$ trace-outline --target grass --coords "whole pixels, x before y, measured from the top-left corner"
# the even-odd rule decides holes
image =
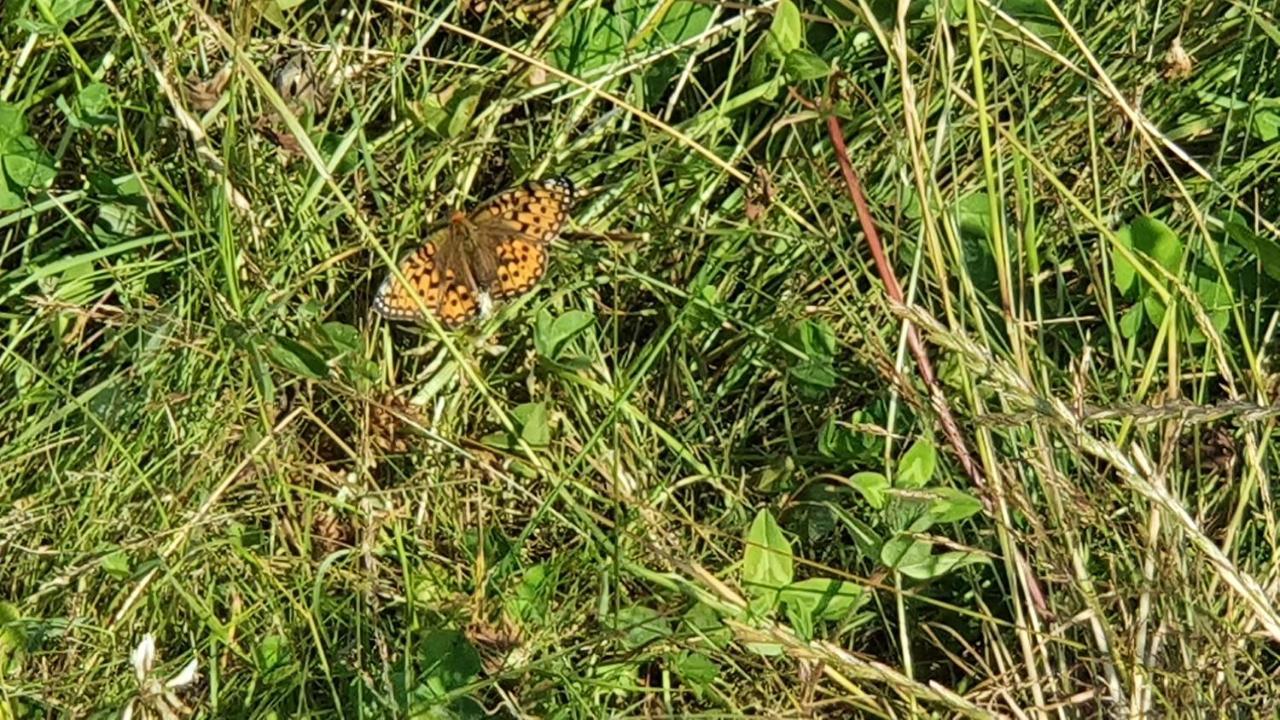
[[[1275,714],[1278,691],[1273,344],[1279,275],[1275,8],[1246,3],[921,2],[896,15],[893,3],[667,2],[449,4],[38,0],[5,4],[0,47],[0,383],[0,717],[270,717],[1051,717]],[[377,321],[368,304],[391,263],[450,213],[527,179],[568,176],[583,191],[540,287],[457,332]]]

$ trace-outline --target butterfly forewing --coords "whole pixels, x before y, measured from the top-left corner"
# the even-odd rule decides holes
[[[547,269],[547,245],[558,235],[566,220],[574,192],[572,184],[563,178],[529,183],[499,195],[466,218],[457,217],[451,227],[433,236],[426,245],[403,262],[400,269],[426,302],[426,306],[447,327],[456,327],[478,314],[481,292],[498,299],[525,293],[537,284]],[[392,276],[383,284],[374,303],[374,310],[391,320],[419,320],[421,314],[407,291]]]

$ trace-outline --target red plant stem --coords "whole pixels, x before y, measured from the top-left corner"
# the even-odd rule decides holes
[[[886,256],[872,217],[861,189],[860,181],[850,161],[838,118],[833,112],[827,115],[827,126],[846,185],[853,201],[877,271],[891,300],[899,304],[905,304],[902,289]],[[969,451],[935,375],[924,346],[914,326],[908,325],[906,329],[908,346],[916,361],[920,373],[928,389],[931,403],[939,417],[943,432],[971,482],[981,491],[985,489],[984,474]],[[982,500],[988,511],[991,511],[990,499],[982,492]]]

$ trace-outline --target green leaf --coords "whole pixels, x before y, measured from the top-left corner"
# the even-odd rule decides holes
[[[95,0],[52,0],[50,7],[52,15],[60,27],[92,9],[95,4]]]
[[[1209,275],[1212,271],[1204,267],[1195,277],[1192,288],[1209,318],[1210,325],[1220,334],[1225,331],[1230,322],[1231,308],[1230,298],[1226,287]],[[1191,327],[1188,337],[1189,341],[1196,344],[1203,343],[1207,339],[1198,323]]]
[[[982,510],[982,504],[980,500],[969,494],[954,488],[937,488],[932,491],[934,498],[930,504],[929,511],[936,522],[956,522],[975,515]]]
[[[272,336],[267,345],[266,351],[271,360],[284,369],[296,375],[313,379],[323,379],[329,376],[329,369],[324,360],[313,351],[295,340],[282,336]]]
[[[1256,257],[1262,268],[1263,272],[1273,280],[1280,281],[1280,245],[1270,238],[1254,233],[1244,219],[1230,212],[1222,221],[1226,236],[1230,238],[1250,252]]]
[[[23,207],[24,201],[22,197],[8,189],[4,176],[0,175],[0,211],[12,211]]]
[[[792,328],[787,339],[807,356],[805,360],[790,359],[791,365],[788,371],[791,378],[797,381],[799,391],[810,399],[817,399],[827,391],[835,387],[838,376],[834,367],[834,361],[836,344],[834,330],[824,321],[806,319]]]
[[[792,79],[797,81],[822,79],[830,75],[830,66],[819,56],[803,48],[798,48],[787,53],[784,63],[784,70]]]
[[[118,579],[123,579],[128,578],[131,572],[131,566],[128,554],[118,549],[103,556],[100,561],[100,567],[108,574]]]
[[[443,695],[466,685],[478,676],[482,668],[482,663],[478,653],[462,633],[451,629],[434,629],[427,633],[419,647],[423,677],[431,682],[432,689]]]
[[[1171,273],[1177,273],[1180,267],[1183,255],[1183,247],[1177,235],[1162,222],[1149,216],[1142,216],[1117,233],[1117,239],[1120,244],[1130,248],[1137,253],[1151,258]],[[1132,293],[1137,287],[1137,276],[1135,268],[1123,257],[1116,253],[1113,258],[1113,274],[1116,287],[1128,297],[1136,297]]]
[[[937,464],[936,448],[931,441],[921,438],[912,445],[899,461],[897,474],[895,478],[895,487],[914,489],[926,486],[932,478]]]
[[[875,560],[879,559],[884,541],[869,524],[855,517],[846,508],[830,505],[833,516],[848,528],[854,541],[855,548],[864,556],[869,559]]]
[[[674,0],[667,9],[653,37],[647,39],[645,45],[650,49],[675,45],[690,39],[702,33],[709,25],[713,13],[711,4],[690,0]]]
[[[956,204],[956,216],[958,228],[961,234],[968,237],[979,239],[991,239],[991,217],[989,195],[984,192],[974,192],[963,197]]]
[[[702,602],[697,602],[685,614],[682,620],[684,625],[690,633],[717,648],[724,649],[730,645],[733,637],[732,632],[723,622],[716,610]]]
[[[22,626],[22,614],[17,606],[8,602],[0,601],[0,679],[15,675],[20,671],[27,644],[27,638]],[[1,712],[4,706],[0,706]]]
[[[886,492],[889,487],[889,483],[886,477],[881,473],[869,471],[863,471],[855,474],[848,479],[849,484],[863,496],[874,509],[883,510],[886,504]]]
[[[550,598],[555,583],[548,580],[548,567],[546,563],[539,563],[525,570],[514,590],[505,600],[506,607],[515,618],[524,621],[538,621],[544,617],[549,607]]]
[[[936,578],[965,565],[988,562],[988,557],[979,553],[956,551],[950,551],[936,555],[932,553],[933,544],[902,533],[887,542],[882,551],[881,559],[884,564],[913,579],[924,580]]]
[[[594,325],[595,317],[590,313],[579,310],[571,310],[553,319],[545,309],[539,312],[535,328],[535,346],[541,356],[554,360],[559,359],[566,345],[572,340],[583,333]]]
[[[1128,309],[1122,314],[1118,323],[1120,331],[1122,337],[1129,339],[1136,337],[1142,326],[1145,316],[1142,304],[1136,304]]]
[[[578,6],[570,10],[556,28],[557,41],[552,56],[554,64],[560,69],[579,75],[613,63],[621,59],[625,52],[632,28],[628,14],[611,12],[596,4]]]
[[[53,158],[30,136],[24,135],[10,139],[3,158],[4,170],[10,180],[16,185],[23,188],[40,189],[47,187],[56,175]]]
[[[673,668],[682,681],[697,697],[701,698],[703,694],[719,676],[720,669],[718,665],[707,656],[698,652],[685,651],[678,655],[673,664]]]
[[[512,413],[520,425],[520,437],[532,447],[546,447],[550,442],[550,431],[548,423],[548,414],[547,403],[543,402],[521,404],[515,408]]]
[[[627,649],[636,649],[671,636],[672,629],[668,621],[658,611],[644,606],[636,605],[619,609],[611,618],[610,629],[623,635],[622,646]]]
[[[359,165],[359,154],[357,146],[353,144],[343,147],[344,136],[335,133],[323,132],[312,138],[320,154],[328,165],[333,166],[335,175],[347,175],[354,171]],[[332,159],[340,150],[342,154],[335,164]]]
[[[917,562],[911,563],[901,563],[896,569],[908,577],[919,580],[926,580],[940,577],[954,570],[967,565],[989,562],[987,558],[982,554],[959,551],[950,551],[935,555],[931,554]]]
[[[320,327],[323,338],[332,349],[338,353],[356,354],[362,350],[363,344],[359,330],[353,326],[345,323],[333,321],[323,323]]]
[[[288,644],[287,638],[278,634],[272,634],[264,637],[255,647],[252,654],[254,665],[258,673],[264,675],[270,674],[291,664],[292,656]]]
[[[835,415],[830,415],[819,430],[818,443],[818,452],[828,459],[840,461],[860,458],[864,449],[855,433],[837,420]]]
[[[1251,128],[1254,135],[1264,142],[1271,142],[1280,136],[1280,114],[1266,109],[1254,111],[1251,121]]]
[[[93,83],[84,87],[78,92],[73,105],[69,106],[63,98],[59,97],[56,103],[66,116],[73,127],[84,128],[114,123],[116,117],[109,112],[112,106],[110,87],[102,83]]]
[[[902,565],[909,565],[914,566],[925,562],[931,553],[931,545],[917,539],[909,534],[899,533],[885,543],[881,549],[880,559],[883,564],[890,568],[896,568]]]
[[[452,107],[444,134],[448,138],[458,137],[467,131],[478,107],[481,97],[481,86],[472,86],[455,94],[451,103]]]
[[[787,54],[801,46],[803,38],[803,26],[800,12],[792,0],[782,0],[776,7],[769,33],[778,52],[785,58]]]
[[[811,578],[791,584],[780,593],[780,602],[803,607],[813,619],[842,620],[865,604],[870,598],[864,589],[852,583],[828,578]]]
[[[12,139],[25,135],[27,128],[26,118],[18,106],[0,101],[0,154],[4,154]]]
[[[792,548],[773,516],[767,509],[763,509],[756,516],[747,534],[743,568],[743,583],[748,593],[755,597],[768,600],[763,606],[766,610],[776,607],[776,592],[792,583],[794,570]]]

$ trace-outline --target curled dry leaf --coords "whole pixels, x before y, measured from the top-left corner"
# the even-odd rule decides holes
[[[524,639],[520,629],[504,611],[496,624],[482,619],[473,619],[466,628],[465,635],[480,656],[483,667],[488,674],[493,675],[505,668],[514,651],[522,646]]]
[[[311,55],[303,51],[298,51],[287,55],[277,56],[273,61],[272,83],[275,90],[291,109],[314,108],[325,101],[324,88]]]
[[[1193,70],[1193,60],[1183,47],[1180,34],[1174,38],[1163,60],[1164,67],[1163,74],[1166,80],[1177,81],[1185,79],[1191,75]]]
[[[768,173],[763,167],[756,167],[752,180],[747,189],[746,205],[745,214],[748,221],[755,223],[763,217],[776,196],[776,192]]]
[[[186,100],[189,106],[199,112],[204,112],[214,107],[221,97],[228,83],[232,68],[231,63],[227,63],[212,77],[206,80],[202,80],[198,78],[189,78],[184,85]]]
[[[254,127],[260,134],[283,151],[288,156],[303,156],[304,152],[296,137],[286,128],[278,127],[278,122],[271,116],[263,116],[258,119]]]

